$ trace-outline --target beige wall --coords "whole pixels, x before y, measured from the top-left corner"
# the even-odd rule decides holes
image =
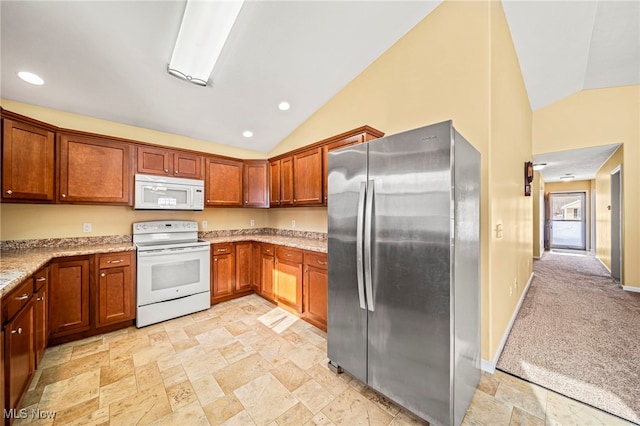
[[[596,255],[609,270],[611,269],[611,211],[608,209],[611,204],[611,172],[619,166],[623,166],[622,175],[623,186],[627,184],[627,168],[623,167],[624,159],[624,147],[620,147],[598,171],[596,175],[595,185],[596,197]],[[623,218],[624,226],[623,231],[628,225],[628,221],[638,221],[637,215],[631,217],[627,216]],[[623,254],[626,252],[627,248],[623,239]],[[625,281],[624,268],[623,271],[623,285],[629,285]],[[627,203],[623,196],[623,206]],[[634,262],[638,262],[637,256]],[[623,257],[623,268],[625,264]]]
[[[544,230],[545,210],[544,203],[545,185],[546,185],[542,176],[539,172],[534,172],[534,179],[532,189],[533,215],[533,258],[540,258],[544,252]]]
[[[637,218],[640,207],[640,168],[634,166],[640,163],[640,85],[604,89],[585,90],[568,97],[533,113],[533,146],[535,154],[554,152],[619,143],[623,144],[622,161],[629,166],[623,172],[623,272],[623,285],[640,287],[640,222]],[[596,232],[597,250],[601,249],[600,220],[596,209],[598,224]],[[599,203],[598,194],[595,201]]]
[[[579,181],[556,182],[547,182],[545,191],[548,193],[561,192],[585,192],[586,196],[585,203],[586,233],[585,237],[586,241],[586,250],[592,250],[591,244],[592,214],[592,204],[591,200],[592,196],[591,188],[592,184],[592,180],[577,180]]]

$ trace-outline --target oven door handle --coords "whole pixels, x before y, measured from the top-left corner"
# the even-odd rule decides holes
[[[187,247],[170,249],[166,249],[150,250],[142,251],[138,250],[138,257],[149,257],[166,255],[171,254],[182,254],[202,252],[210,252],[210,246],[201,246],[199,247]]]

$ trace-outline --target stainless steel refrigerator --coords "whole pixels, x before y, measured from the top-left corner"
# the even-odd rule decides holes
[[[436,424],[460,424],[480,379],[480,249],[479,226],[480,191],[480,154],[448,121],[329,152],[328,239],[329,272],[328,315],[328,356],[332,367],[339,371],[343,369],[377,391],[424,419]]]

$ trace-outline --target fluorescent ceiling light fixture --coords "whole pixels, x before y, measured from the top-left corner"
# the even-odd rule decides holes
[[[288,102],[284,101],[281,101],[278,106],[279,110],[284,111],[288,110],[290,109],[290,105]]]
[[[539,171],[545,168],[547,164],[548,163],[534,163],[533,167],[534,171]]]
[[[573,175],[563,175],[565,176],[560,176],[560,179],[563,180],[569,181],[574,179],[576,177]]]
[[[205,87],[243,4],[243,0],[225,1],[206,1],[188,0],[185,9],[181,25],[171,59],[167,69],[170,74]]]
[[[33,73],[25,71],[20,71],[22,72],[18,72],[18,76],[24,81],[34,85],[42,85],[44,84],[44,80],[39,76]]]
[[[246,130],[241,134],[246,138],[251,138],[253,136],[253,132],[248,130]]]

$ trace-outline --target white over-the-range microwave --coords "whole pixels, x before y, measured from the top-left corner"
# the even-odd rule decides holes
[[[200,180],[181,178],[136,174],[135,177],[135,192],[134,209],[157,210],[204,210],[204,181]]]

